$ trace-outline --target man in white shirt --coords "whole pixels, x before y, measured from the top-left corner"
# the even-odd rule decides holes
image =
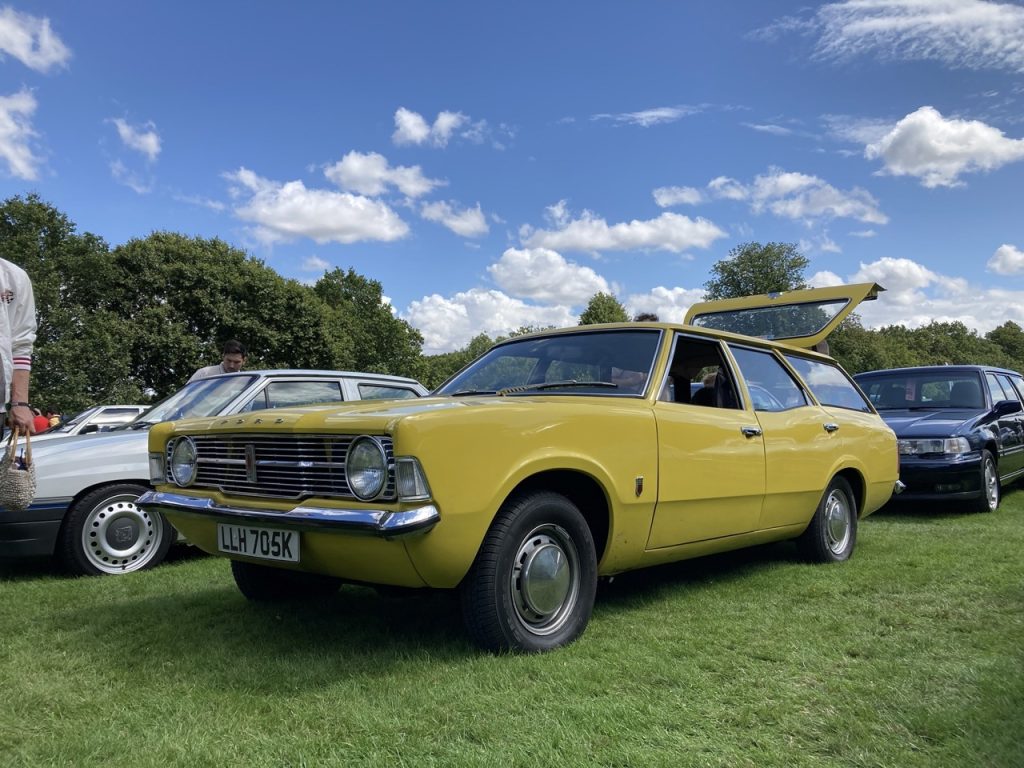
[[[236,340],[228,340],[222,348],[222,360],[220,364],[212,365],[198,369],[190,378],[187,383],[225,373],[231,373],[240,371],[246,362],[247,356],[245,345]]]
[[[0,398],[0,435],[2,435],[5,421],[26,433],[33,431],[33,415],[29,401],[29,384],[33,347],[36,336],[36,322],[34,296],[31,281],[23,269],[5,259],[0,258]]]

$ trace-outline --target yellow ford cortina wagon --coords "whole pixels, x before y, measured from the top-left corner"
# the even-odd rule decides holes
[[[512,338],[495,346],[424,399],[310,406],[158,424],[150,432],[151,491],[138,505],[163,513],[194,545],[229,559],[237,586],[251,600],[284,600],[326,594],[343,582],[459,591],[466,628],[476,644],[493,651],[544,651],[578,639],[591,617],[598,579],[624,571],[772,541],[794,539],[801,554],[814,562],[845,561],[854,552],[859,520],[884,505],[898,484],[897,440],[846,373],[828,356],[810,350],[862,300],[875,297],[880,286],[861,284],[709,303],[692,308],[684,324],[636,322],[560,329]]]

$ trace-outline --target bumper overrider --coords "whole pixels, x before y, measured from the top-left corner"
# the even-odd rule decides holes
[[[287,526],[291,528],[329,532],[366,534],[387,538],[428,531],[440,520],[439,511],[432,503],[404,511],[364,509],[342,509],[305,506],[299,506],[287,512],[253,509],[219,504],[210,499],[157,491],[151,491],[141,496],[135,504],[147,511],[165,513],[194,515],[203,517]]]

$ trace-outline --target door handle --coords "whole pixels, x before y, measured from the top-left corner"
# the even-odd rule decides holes
[[[762,431],[759,427],[749,426],[742,426],[741,429],[742,434],[746,437],[750,438],[762,435]]]
[[[839,425],[835,423],[824,423],[823,426],[824,430],[829,433],[833,433],[839,429]]]

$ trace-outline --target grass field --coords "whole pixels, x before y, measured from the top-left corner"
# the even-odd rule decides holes
[[[579,643],[547,655],[494,657],[476,652],[462,633],[457,603],[446,594],[383,599],[370,589],[346,586],[337,596],[311,604],[268,608],[247,603],[235,589],[226,560],[188,555],[153,571],[116,578],[67,579],[38,566],[0,565],[0,766],[675,766],[963,766],[1020,768],[1024,754],[1024,490],[1010,490],[997,514],[979,515],[919,509],[884,511],[862,523],[856,556],[839,567],[798,563],[792,545],[782,544],[626,575],[601,590],[591,625]]]

